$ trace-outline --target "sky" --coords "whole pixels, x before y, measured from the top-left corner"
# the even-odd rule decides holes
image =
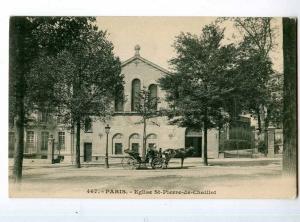
[[[132,17],[128,16],[120,17],[108,17],[97,17],[97,23],[100,29],[107,30],[109,34],[108,38],[113,43],[115,47],[114,51],[116,55],[120,57],[121,61],[125,61],[134,55],[134,49],[135,45],[139,44],[141,48],[140,53],[141,56],[169,70],[170,68],[167,61],[176,55],[172,45],[176,37],[182,32],[188,32],[200,36],[202,27],[215,21],[216,17]],[[274,40],[277,46],[270,54],[274,64],[274,69],[282,73],[283,62],[282,53],[282,46],[281,19],[276,17],[273,24],[277,31]],[[225,41],[230,42],[232,34],[238,35],[237,31],[230,22],[227,22],[225,28]]]

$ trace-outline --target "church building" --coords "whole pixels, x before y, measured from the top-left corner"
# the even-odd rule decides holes
[[[158,85],[157,80],[166,74],[168,74],[168,70],[161,67],[144,58],[140,54],[140,46],[136,45],[134,56],[123,62],[121,71],[124,76],[124,88],[125,102],[115,102],[115,111],[111,119],[105,123],[98,121],[91,121],[81,133],[81,162],[103,161],[106,150],[107,140],[107,134],[104,127],[108,124],[110,128],[108,135],[108,154],[111,159],[125,156],[124,150],[128,148],[142,153],[143,135],[143,125],[138,123],[142,118],[135,110],[136,97],[132,96],[144,88],[148,88],[153,96],[157,97],[160,101],[157,105],[157,109],[166,108],[168,104],[164,101],[165,93]],[[54,139],[54,150],[55,156],[59,155],[63,156],[64,161],[70,162],[75,160],[75,135],[58,122],[55,126],[47,124],[47,120],[40,118],[45,123],[41,127],[27,127],[25,134],[25,157],[40,158],[44,158],[51,159],[52,151],[51,143],[47,142],[52,138]],[[167,117],[156,117],[147,123],[147,141],[146,148],[152,147],[165,149],[172,148],[174,149],[193,146],[196,150],[195,156],[202,157],[203,136],[201,131],[197,132],[184,128],[169,124]],[[219,134],[216,129],[208,130],[208,158],[218,158],[219,149]],[[14,142],[14,132],[10,131],[10,154],[13,150],[12,140]]]

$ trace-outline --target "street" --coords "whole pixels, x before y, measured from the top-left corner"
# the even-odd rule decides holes
[[[25,162],[23,177],[23,183],[17,186],[12,183],[12,166],[10,166],[10,197],[67,197],[98,198],[272,198],[293,197],[293,192],[296,187],[291,181],[281,176],[281,158],[277,158],[269,159],[265,158],[259,159],[213,159],[209,160],[209,166],[203,166],[201,159],[195,158],[189,158],[185,160],[183,169],[180,168],[180,160],[174,159],[170,164],[169,169],[162,169],[154,170],[150,169],[131,170],[123,169],[119,163],[111,164],[110,169],[105,169],[103,164],[83,164],[82,168],[78,169],[73,166],[65,164],[61,165],[41,164],[33,162]]]

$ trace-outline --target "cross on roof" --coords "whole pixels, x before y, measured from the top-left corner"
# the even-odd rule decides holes
[[[136,45],[134,49],[135,51],[135,56],[140,56],[139,52],[141,48],[139,45]]]

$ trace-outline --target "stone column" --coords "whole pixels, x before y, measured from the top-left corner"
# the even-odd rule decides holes
[[[50,135],[49,139],[48,140],[48,149],[47,158],[49,163],[52,163],[52,151],[53,141],[54,143],[53,135]]]
[[[260,138],[260,133],[258,129],[254,129],[253,133],[254,135],[253,134],[254,138],[254,153],[258,154],[256,153],[258,153],[258,149],[259,143],[261,139]]]
[[[269,127],[267,131],[267,142],[268,154],[267,156],[271,158],[274,157],[274,153],[275,137],[275,128],[273,127]]]

